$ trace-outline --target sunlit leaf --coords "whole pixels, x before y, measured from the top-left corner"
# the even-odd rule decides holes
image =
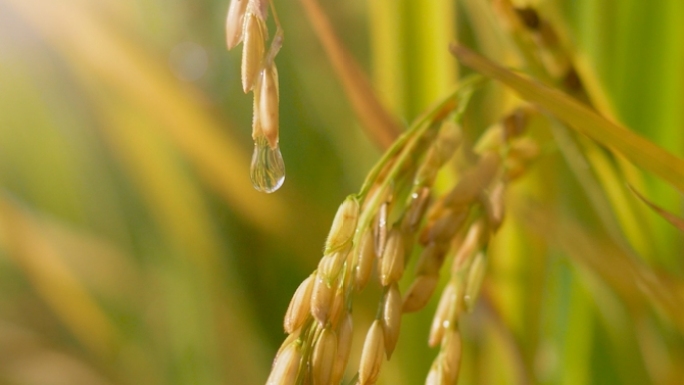
[[[560,246],[576,262],[587,267],[598,275],[620,295],[627,306],[643,306],[651,304],[659,308],[668,319],[680,332],[684,334],[684,313],[680,312],[684,305],[684,298],[678,292],[677,288],[671,284],[672,279],[663,279],[663,273],[657,273],[642,262],[634,259],[621,248],[610,240],[593,235],[573,221],[565,217],[557,215],[551,216],[544,210],[528,202],[517,207],[520,218],[524,218],[526,224],[532,229],[544,235],[552,242]]]
[[[4,195],[0,199],[0,248],[6,252],[19,269],[23,271],[37,292],[75,337],[88,349],[94,353],[103,356],[111,354],[120,340],[119,332],[98,303],[66,264],[57,247],[43,235],[40,228],[33,218]]]
[[[684,160],[673,155],[637,134],[602,117],[590,109],[559,91],[550,88],[540,83],[525,78],[492,62],[461,45],[453,44],[450,48],[452,52],[464,65],[471,67],[484,74],[500,81],[517,91],[524,98],[544,108],[576,130],[590,137],[605,146],[619,152],[636,165],[641,167],[659,176],[681,190],[684,190]]]

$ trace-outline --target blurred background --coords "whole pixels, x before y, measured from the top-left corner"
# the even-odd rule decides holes
[[[252,99],[240,87],[240,50],[226,52],[224,30],[228,0],[0,0],[0,384],[22,385],[83,384],[264,384],[275,352],[283,339],[282,319],[294,289],[315,268],[333,215],[345,196],[356,191],[380,153],[359,124],[299,1],[275,1],[286,38],[277,60],[280,76],[281,147],[287,170],[285,185],[270,196],[253,191],[250,181]],[[611,158],[602,170],[600,190],[625,245],[616,244],[603,227],[587,191],[549,139],[542,156],[510,191],[511,206],[531,196],[542,208],[541,220],[527,221],[513,209],[492,248],[492,262],[480,306],[463,323],[465,347],[461,384],[684,384],[684,236],[628,192]],[[595,79],[620,122],[681,157],[684,153],[684,4],[679,0],[644,1],[636,0],[527,1],[552,21],[578,62]],[[460,69],[445,48],[456,37],[498,62],[513,66],[520,63],[510,36],[487,0],[390,1],[320,1],[341,39],[367,72],[387,108],[407,123],[454,85]],[[436,298],[424,312],[405,316],[396,355],[384,366],[380,384],[421,384],[437,351],[427,348],[427,336]],[[501,117],[511,96],[492,86],[473,105],[471,138]],[[638,175],[639,189],[660,206],[682,217],[682,194],[647,175]],[[359,299],[354,315],[357,332],[349,379],[354,372],[363,331],[373,317],[377,297]]]

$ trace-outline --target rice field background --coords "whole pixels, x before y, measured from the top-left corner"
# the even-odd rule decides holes
[[[447,47],[456,39],[500,65],[563,89],[540,69],[559,52],[541,49],[500,11],[512,2],[501,0],[360,1],[274,1],[286,38],[277,60],[280,82],[280,144],[288,173],[284,186],[273,195],[255,192],[250,181],[252,101],[240,86],[240,52],[226,51],[224,27],[228,1],[202,0],[0,0],[0,385],[97,384],[264,384],[283,335],[282,319],[295,288],[316,268],[334,214],[346,195],[356,192],[384,149],[356,110],[317,30],[312,27],[311,4],[320,4],[335,33],[371,82],[386,110],[404,127],[473,70],[460,66]],[[506,194],[506,221],[494,238],[482,294],[474,311],[463,319],[464,352],[459,384],[644,384],[675,385],[684,383],[684,232],[650,208],[632,190],[681,219],[684,215],[683,181],[666,181],[684,170],[644,171],[549,117],[531,129],[542,150]],[[679,0],[640,1],[636,0],[512,1],[517,9],[534,9],[557,33],[559,51],[570,56],[596,110],[680,158],[684,158],[684,4]],[[405,315],[396,353],[383,367],[378,384],[422,384],[437,351],[426,346],[437,297],[422,312]],[[512,91],[493,81],[475,95],[465,119],[464,132],[471,146],[489,126],[523,102]],[[355,301],[354,322],[363,331],[373,319],[378,295],[363,295]],[[364,333],[355,336],[347,381],[354,376]],[[451,168],[440,175],[436,189],[444,193],[460,175]],[[538,53],[540,62],[530,61],[529,52]]]

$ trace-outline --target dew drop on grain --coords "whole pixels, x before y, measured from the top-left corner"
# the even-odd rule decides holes
[[[257,191],[271,193],[279,189],[282,185],[285,179],[285,167],[281,152],[277,144],[274,149],[269,146],[268,141],[264,138],[258,138],[255,142],[254,152],[252,157],[250,173],[253,186]]]

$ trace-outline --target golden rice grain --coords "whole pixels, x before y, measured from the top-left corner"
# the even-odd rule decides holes
[[[311,314],[319,321],[321,325],[325,325],[327,322],[335,292],[335,288],[331,287],[330,283],[325,280],[320,274],[316,274],[314,281],[311,300]]]
[[[313,352],[311,366],[313,385],[329,385],[333,369],[337,355],[337,337],[334,331],[330,330],[329,328],[325,328],[318,337]]]
[[[402,312],[402,301],[400,292],[396,283],[393,283],[389,288],[383,300],[382,311],[382,321],[384,336],[384,342],[386,355],[388,360],[390,359],[398,340],[401,322]]]
[[[387,245],[386,246],[380,262],[380,267],[379,271],[380,275],[380,282],[383,286],[387,286],[399,280],[403,274],[404,268],[404,263],[405,255],[402,234],[398,229],[392,229],[388,235]]]
[[[276,148],[279,138],[279,97],[278,74],[275,64],[272,62],[260,71],[259,89],[259,103],[258,110],[254,113],[258,113],[262,131],[272,149]]]
[[[377,380],[382,363],[385,350],[384,347],[384,337],[383,326],[379,320],[375,320],[372,324],[367,333],[362,350],[359,372],[359,381],[361,385],[373,385]]]
[[[405,313],[415,312],[420,310],[426,306],[435,290],[440,276],[434,275],[418,275],[407,291],[402,307],[402,311]]]
[[[443,291],[431,325],[428,342],[429,346],[433,347],[439,344],[444,334],[445,329],[451,328],[456,321],[462,305],[462,291],[453,280],[447,285]]]
[[[351,313],[346,313],[343,318],[340,324],[337,335],[338,339],[337,344],[337,352],[331,376],[330,384],[339,384],[342,379],[346,367],[348,362],[351,350],[353,327],[353,322]]]
[[[226,30],[226,37],[227,49],[230,50],[239,44],[243,40],[244,18],[247,8],[248,0],[232,0],[229,7],[227,15],[225,28]]]
[[[295,385],[302,355],[301,342],[299,341],[294,341],[286,346],[283,350],[277,357],[274,363],[273,368],[267,380],[266,385]]]
[[[473,308],[481,287],[486,271],[486,255],[483,251],[479,251],[474,258],[469,270],[466,282],[464,296],[464,301],[465,309],[470,312]]]
[[[243,47],[241,71],[242,71],[242,81],[243,91],[246,93],[253,89],[256,78],[261,69],[265,51],[265,24],[254,12],[248,11],[245,17],[245,24],[243,36]]]
[[[312,274],[300,284],[293,297],[288,307],[284,321],[284,328],[287,333],[292,333],[302,325],[310,314],[311,300],[315,274]]]
[[[371,229],[366,229],[356,250],[356,259],[357,263],[355,269],[355,288],[359,291],[363,290],[367,284],[371,276],[373,265],[376,258],[375,250],[374,239]]]
[[[350,241],[356,229],[360,207],[357,199],[353,196],[348,196],[338,209],[334,219],[326,242],[325,249],[326,254],[337,250],[346,245],[346,243]]]

